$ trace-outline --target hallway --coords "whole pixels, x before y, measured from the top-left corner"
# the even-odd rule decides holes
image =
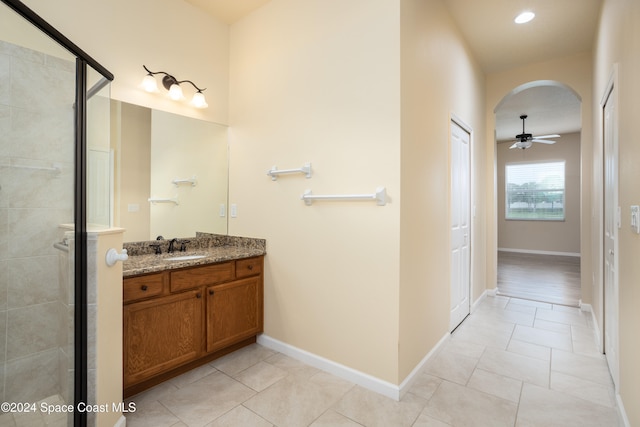
[[[480,427],[519,426],[562,427],[619,426],[613,387],[604,357],[598,353],[593,334],[591,315],[575,308],[498,296],[485,298],[431,360],[399,403],[259,345],[253,345],[217,360],[133,397],[138,411],[127,416],[127,426],[219,427],[224,426],[401,426],[426,427],[467,426]]]

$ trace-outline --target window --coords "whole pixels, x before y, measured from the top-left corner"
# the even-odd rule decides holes
[[[565,219],[565,161],[556,162],[506,164],[505,218],[509,220],[556,220],[561,221]]]

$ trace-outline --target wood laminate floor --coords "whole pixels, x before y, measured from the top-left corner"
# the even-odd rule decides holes
[[[580,257],[528,254],[498,251],[498,294],[506,296],[577,307],[581,298],[580,269]]]

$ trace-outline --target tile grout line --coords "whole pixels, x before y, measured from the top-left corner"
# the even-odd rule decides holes
[[[261,419],[264,420],[273,426],[275,426],[275,424],[261,415],[257,413],[245,405],[245,403],[250,399],[248,399],[246,400],[234,408],[234,409],[241,406],[245,409],[249,411],[254,414]]]
[[[186,422],[180,418],[177,414],[174,413],[159,400],[161,399],[156,399],[155,402],[156,402],[161,405],[161,406],[178,420],[179,421],[173,424],[172,425],[172,426],[180,422],[188,426]]]
[[[521,405],[523,391],[524,389],[525,381],[521,381],[520,391],[517,406],[516,413],[513,426],[516,427],[517,425],[518,417],[520,409],[520,403]]]

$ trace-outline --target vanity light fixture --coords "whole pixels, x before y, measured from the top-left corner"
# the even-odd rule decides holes
[[[183,80],[179,81],[173,76],[163,71],[153,72],[144,65],[142,66],[148,74],[144,78],[142,82],[143,89],[148,92],[158,92],[158,86],[154,75],[159,74],[163,74],[162,80],[162,84],[168,91],[168,96],[174,100],[181,100],[185,99],[180,83],[190,83],[197,91],[192,98],[191,103],[195,108],[207,108],[208,105],[202,92],[207,88],[202,89],[198,87],[190,80]]]
[[[529,22],[535,18],[535,13],[534,13],[530,11],[524,11],[515,17],[514,22],[518,24],[523,24]]]

